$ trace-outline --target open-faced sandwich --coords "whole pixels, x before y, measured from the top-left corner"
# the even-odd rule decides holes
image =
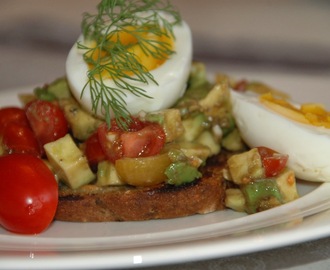
[[[260,130],[250,130],[249,111],[241,110],[240,98],[250,96],[239,92],[269,92],[271,96],[279,93],[265,85],[242,81],[235,82],[227,76],[218,75],[213,83],[208,80],[204,64],[192,62],[192,39],[188,25],[182,21],[179,14],[170,4],[159,1],[103,1],[99,4],[96,15],[84,14],[83,33],[69,53],[66,65],[66,76],[26,94],[20,96],[24,108],[5,107],[0,110],[0,198],[7,204],[0,203],[0,224],[10,231],[21,233],[40,233],[54,220],[83,222],[110,221],[131,221],[182,217],[197,214],[204,214],[227,208],[252,213],[269,209],[298,198],[294,171],[287,166],[289,158],[285,148],[279,148],[263,139],[260,144],[251,138]],[[263,96],[264,103],[273,104],[287,108],[285,104]]]

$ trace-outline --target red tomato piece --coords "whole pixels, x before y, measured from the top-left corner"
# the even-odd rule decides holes
[[[272,149],[265,147],[258,147],[258,151],[261,157],[263,166],[264,166],[265,170],[265,176],[268,177],[273,177],[278,175],[285,167],[287,163],[288,159],[288,155],[283,154],[279,153]]]
[[[123,156],[132,158],[137,157],[143,157],[152,156],[158,154],[164,145],[166,136],[163,129],[160,125],[156,124],[151,124],[138,131],[132,132],[127,132],[122,134],[120,138],[122,143],[123,149]]]
[[[3,132],[4,127],[5,128],[8,123],[15,122],[22,124],[20,125],[24,125],[28,126],[29,124],[24,110],[20,108],[16,107],[7,107],[0,109],[0,136]]]
[[[122,149],[122,145],[120,140],[120,136],[123,131],[114,131],[108,130],[107,126],[108,125],[104,124],[99,126],[98,131],[98,137],[102,150],[109,161],[114,162],[118,159],[123,157]]]
[[[31,127],[41,145],[42,146],[47,143],[54,141],[62,137],[68,133],[68,124],[65,117],[63,112],[57,104],[48,101],[40,100],[36,100],[29,103],[26,107],[26,114]]]
[[[24,234],[36,234],[41,232],[47,228],[51,223],[54,217],[57,208],[58,200],[58,186],[53,174],[44,162],[40,159],[32,155],[26,154],[13,154],[0,157],[0,224],[6,229],[12,232]]]
[[[12,122],[7,124],[5,128],[3,129],[2,142],[6,154],[19,153],[26,153],[34,155],[40,157],[41,153],[41,149],[40,148],[37,140],[33,132],[30,127],[24,124],[21,124],[17,122]]]
[[[125,157],[145,157],[158,154],[164,146],[166,137],[165,133],[162,127],[155,123],[143,122],[134,118],[133,124],[130,126],[128,131],[119,130],[118,128],[111,126],[110,130],[108,130],[106,125],[101,125],[98,129],[98,136],[101,147],[108,160],[114,162],[118,159]]]
[[[102,149],[101,145],[99,141],[98,133],[96,132],[93,134],[86,140],[85,145],[85,154],[92,168],[96,166],[97,166],[98,163],[106,159],[106,157]]]

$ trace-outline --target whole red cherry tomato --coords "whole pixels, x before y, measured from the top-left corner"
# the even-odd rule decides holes
[[[288,159],[288,155],[282,154],[277,152],[272,149],[265,147],[261,146],[263,147],[258,147],[258,151],[261,157],[263,166],[265,170],[265,176],[268,177],[273,177],[279,174],[285,167],[287,163]]]
[[[5,154],[20,153],[28,153],[40,157],[41,153],[41,149],[40,148],[37,140],[33,132],[29,126],[16,122],[9,122],[3,130],[2,138],[2,142],[4,149]]]
[[[5,107],[0,109],[0,137],[2,134],[3,130],[6,126],[8,123],[15,122],[28,126],[29,125],[28,122],[25,112],[22,108],[14,107]]]
[[[26,154],[13,154],[0,157],[0,224],[6,229],[15,233],[28,234],[36,234],[41,232],[47,228],[53,220],[56,210],[58,202],[58,186],[53,174],[44,162],[40,159],[32,155]]]
[[[63,112],[57,104],[48,101],[40,100],[36,100],[29,103],[26,107],[26,114],[31,127],[41,145],[42,146],[47,143],[54,141],[62,137],[68,133],[68,124],[65,117]]]

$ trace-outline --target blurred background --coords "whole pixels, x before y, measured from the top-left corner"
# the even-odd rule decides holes
[[[189,24],[192,30],[194,39],[194,59],[216,63],[217,68],[226,71],[245,69],[252,70],[265,70],[287,72],[295,72],[330,75],[330,1],[324,0],[231,0],[172,0],[173,4],[179,8],[183,17]],[[76,40],[80,33],[80,24],[83,11],[94,12],[99,0],[42,0],[2,0],[0,4],[0,52],[1,56],[0,75],[0,89],[29,85],[39,83],[48,82],[64,74],[66,57],[69,50]]]

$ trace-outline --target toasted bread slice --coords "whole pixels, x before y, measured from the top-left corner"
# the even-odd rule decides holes
[[[203,177],[191,183],[180,186],[172,186],[164,184],[156,186],[139,188],[127,186],[111,187],[98,187],[94,185],[90,185],[74,190],[65,187],[60,189],[59,194],[59,202],[56,214],[55,219],[64,221],[87,222],[122,221],[137,221],[155,219],[164,219],[182,217],[197,214],[204,214],[224,209],[225,191],[225,182],[223,178],[222,170],[226,161],[226,157],[222,154],[208,160],[206,164],[202,169]]]

